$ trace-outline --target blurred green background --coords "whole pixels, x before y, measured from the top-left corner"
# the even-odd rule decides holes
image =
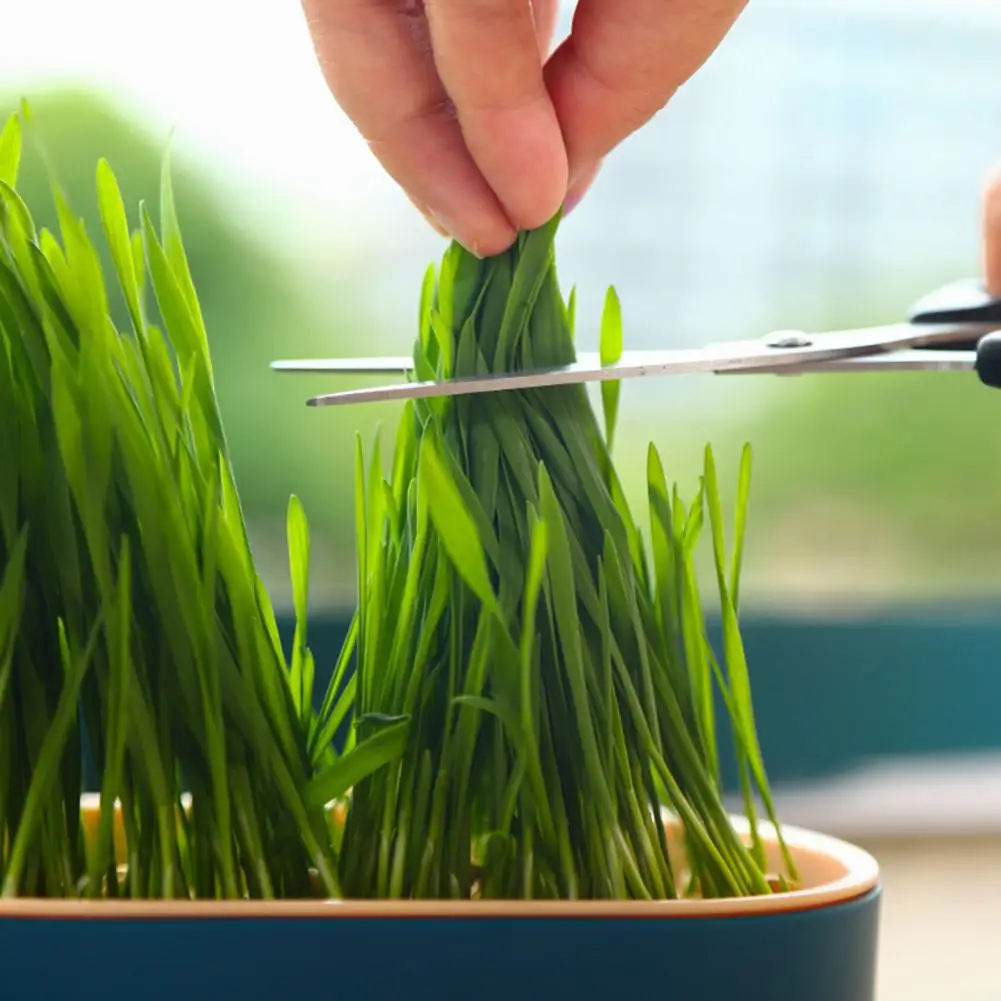
[[[698,419],[686,418],[686,403],[671,407],[635,400],[628,385],[618,449],[622,473],[637,503],[642,504],[645,442],[655,440],[687,493],[695,485],[705,441],[716,447],[725,484],[732,484],[739,448],[749,440],[756,451],[748,561],[748,601],[786,608],[856,608],[914,599],[980,600],[1001,591],[1001,536],[996,519],[1001,480],[1001,399],[965,375],[867,375],[763,379],[752,394],[725,378],[697,379]],[[265,224],[254,225],[222,191],[221,182],[184,156],[173,156],[180,216],[211,339],[223,409],[248,518],[267,580],[282,603],[287,595],[283,537],[285,508],[291,491],[303,497],[314,533],[314,583],[316,603],[342,606],[353,600],[352,456],[356,431],[369,443],[379,420],[390,439],[397,411],[393,406],[313,412],[302,404],[309,393],[331,386],[330,380],[275,376],[267,366],[275,356],[351,354],[377,342],[378,283],[342,283],[338,294],[300,274]],[[31,96],[37,131],[71,203],[96,234],[94,166],[101,155],[111,161],[133,213],[142,198],[156,205],[159,171],[167,138],[105,96],[68,88]],[[857,325],[896,320],[907,293],[919,294],[934,277],[953,278],[946,261],[931,261],[880,294],[795,309],[799,325]],[[53,217],[47,179],[36,152],[29,151],[22,174],[22,191],[38,220],[50,226]],[[421,270],[395,275],[406,299],[399,312],[416,311]],[[407,350],[410,329],[396,330],[396,350]]]
[[[290,493],[297,493],[306,505],[313,531],[314,583],[318,602],[349,604],[353,597],[352,470],[355,431],[370,437],[379,412],[332,411],[321,424],[303,402],[318,386],[314,379],[287,380],[270,373],[269,364],[280,353],[311,355],[331,349],[331,331],[339,332],[342,346],[365,336],[367,304],[363,294],[352,299],[322,300],[300,278],[264,232],[248,227],[222,196],[216,182],[180,155],[170,157],[182,230],[210,336],[219,395],[238,480],[258,555],[269,583],[283,601],[287,591],[283,524]],[[158,135],[105,96],[74,89],[28,96],[34,127],[26,143],[19,188],[38,225],[55,229],[55,213],[43,157],[48,160],[65,195],[103,252],[108,275],[111,271],[96,206],[95,167],[103,156],[116,172],[133,226],[138,218],[138,206],[145,201],[157,219],[160,173],[169,137]],[[4,120],[17,106],[16,99],[0,103]]]

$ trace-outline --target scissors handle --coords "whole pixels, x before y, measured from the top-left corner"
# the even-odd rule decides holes
[[[944,286],[920,299],[911,310],[909,321],[916,325],[949,323],[970,324],[998,323],[999,330],[979,337],[971,337],[968,341],[939,345],[929,344],[928,349],[947,348],[954,351],[969,351],[975,354],[974,368],[981,382],[990,388],[1001,388],[1001,299],[991,296],[981,280],[962,280]]]
[[[948,284],[922,298],[912,307],[908,319],[910,323],[918,325],[951,323],[977,325],[997,323],[1001,328],[1001,300],[990,295],[981,280],[963,280]],[[973,336],[967,344],[957,342],[940,346],[952,350],[975,350],[979,339]]]
[[[981,382],[990,388],[1001,389],[1001,330],[983,336],[976,346],[976,358],[974,368]]]
[[[1001,298],[992,297],[981,280],[960,280],[946,285],[920,299],[912,308],[908,321],[916,325],[949,323],[972,324],[997,323],[1001,329]],[[975,354],[974,368],[981,382],[990,388],[1001,388],[1001,330],[978,337],[971,337],[968,341],[937,345],[929,344],[927,350],[949,349],[955,351],[969,351]]]

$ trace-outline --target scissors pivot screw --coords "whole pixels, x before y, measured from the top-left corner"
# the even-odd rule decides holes
[[[808,336],[799,331],[780,331],[769,337],[765,342],[768,347],[779,349],[786,349],[802,347],[810,347],[813,342]]]

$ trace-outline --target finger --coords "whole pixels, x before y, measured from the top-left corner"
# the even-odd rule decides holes
[[[549,54],[558,19],[559,9],[559,0],[531,0],[531,5],[538,45],[541,54],[544,60]]]
[[[426,205],[420,202],[408,193],[407,197],[424,218],[431,228],[440,236],[448,238],[450,235],[435,217],[431,209]]]
[[[984,233],[984,260],[986,289],[992,296],[1001,298],[1001,163],[992,173],[985,190],[983,205]]]
[[[597,162],[576,170],[573,182],[568,190],[563,207],[563,216],[568,215],[579,205],[594,183],[600,170],[601,163]]]
[[[574,173],[601,159],[625,138],[648,121],[710,56],[741,12],[748,0],[580,0],[570,34],[546,65],[546,82],[562,128],[573,180]]]
[[[566,156],[557,118],[544,84],[542,63],[532,9],[528,0],[424,0],[438,73],[454,106],[469,151],[512,222],[520,228],[534,228],[547,222],[560,207],[567,188]]]
[[[438,225],[474,252],[483,255],[499,253],[512,243],[517,233],[467,149],[447,95],[435,69],[427,23],[419,0],[302,0],[322,71],[335,98],[363,135],[387,172],[436,220]]]

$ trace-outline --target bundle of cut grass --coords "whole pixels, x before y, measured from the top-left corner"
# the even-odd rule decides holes
[[[736,539],[728,568],[714,462],[708,449],[699,494],[687,505],[667,485],[657,451],[649,450],[650,559],[609,457],[619,386],[604,384],[605,438],[582,386],[408,402],[398,433],[390,480],[383,479],[378,442],[367,469],[359,445],[357,465],[359,609],[343,660],[357,647],[357,712],[360,732],[404,747],[396,761],[353,787],[339,865],[347,895],[384,897],[659,898],[764,894],[771,890],[755,813],[755,792],[774,818],[752,716],[748,674],[737,623],[738,589],[749,474],[749,454],[741,464]],[[553,266],[556,219],[496,258],[481,262],[454,244],[425,279],[415,357],[418,378],[562,365],[573,360],[573,298],[563,303]],[[751,836],[749,845],[735,832],[724,808],[719,779],[714,690],[720,690],[732,725]],[[708,642],[692,557],[708,509],[725,640],[721,665]],[[678,817],[685,834],[686,871],[672,865],[660,816],[662,803]],[[602,354],[611,359],[621,351],[620,311],[610,291],[603,321]]]
[[[299,896],[338,892],[335,859],[322,806],[310,806],[309,780],[330,755],[329,740],[347,704],[328,704],[321,718],[312,712],[313,662],[304,644],[308,532],[294,498],[288,516],[298,622],[292,664],[283,655],[270,602],[255,571],[229,461],[214,389],[207,340],[178,229],[168,170],[164,167],[159,234],[143,207],[139,229],[130,233],[116,180],[105,162],[98,167],[98,193],[105,234],[132,329],[116,330],[97,250],[55,189],[61,237],[36,229],[14,187],[21,150],[21,120],[15,116],[0,135],[0,539],[0,880],[3,895],[174,897]],[[83,754],[92,758],[100,778],[101,808],[96,830],[85,838],[80,825]],[[120,801],[128,866],[114,865],[115,800]]]

